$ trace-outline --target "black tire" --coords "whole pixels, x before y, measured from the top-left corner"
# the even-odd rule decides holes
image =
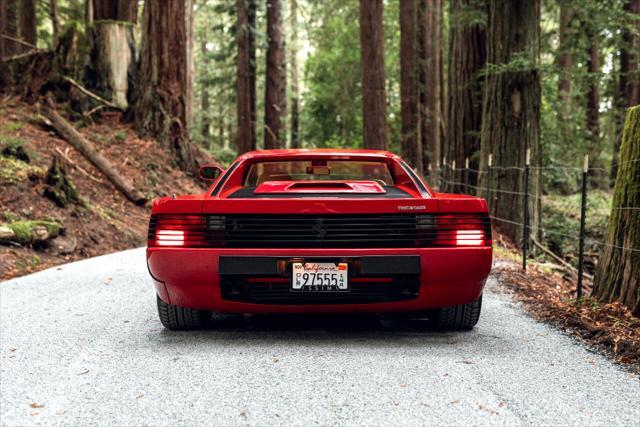
[[[477,323],[480,317],[482,302],[482,294],[478,299],[466,304],[440,308],[434,311],[432,320],[436,326],[443,329],[458,330],[471,330]]]
[[[157,297],[157,302],[158,314],[161,322],[164,327],[171,330],[195,330],[205,328],[210,324],[211,312],[206,310],[191,309],[185,307],[181,307],[164,302],[158,295]]]

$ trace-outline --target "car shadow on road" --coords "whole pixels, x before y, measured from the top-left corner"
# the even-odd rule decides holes
[[[480,336],[477,330],[463,332],[442,330],[426,320],[401,318],[390,316],[360,315],[253,315],[249,316],[225,316],[214,320],[212,326],[205,330],[190,332],[177,332],[165,330],[160,334],[164,343],[185,344],[192,340],[218,342],[229,344],[247,345],[248,341],[254,344],[298,343],[304,345],[325,345],[329,342],[347,344],[351,346],[367,346],[386,347],[423,345],[427,342],[436,345],[449,345],[474,341]]]

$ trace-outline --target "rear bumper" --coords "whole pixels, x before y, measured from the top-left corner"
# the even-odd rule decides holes
[[[368,249],[261,249],[185,248],[154,248],[147,249],[147,259],[149,271],[154,281],[158,295],[166,302],[180,306],[225,312],[248,313],[290,313],[371,312],[375,313],[401,311],[412,311],[467,303],[478,298],[482,291],[491,266],[492,252],[491,247],[447,248]],[[406,280],[415,278],[417,295],[399,301],[364,303],[326,303],[295,305],[254,303],[224,299],[222,289],[227,280],[235,277],[262,276],[273,276],[286,280],[287,274],[281,265],[292,259],[341,259],[349,262],[357,260],[353,271],[362,277],[401,277]]]

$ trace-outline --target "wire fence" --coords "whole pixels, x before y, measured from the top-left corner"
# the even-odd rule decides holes
[[[522,268],[526,271],[528,244],[530,239],[546,253],[577,274],[576,298],[581,298],[583,289],[583,281],[585,262],[585,244],[601,252],[603,248],[611,248],[638,253],[640,248],[618,245],[587,237],[586,220],[590,213],[588,203],[589,178],[593,175],[607,173],[606,169],[599,167],[589,167],[588,155],[585,155],[583,167],[558,164],[542,166],[530,166],[529,153],[527,150],[525,166],[498,166],[492,164],[493,154],[488,156],[486,169],[474,169],[469,167],[469,159],[465,159],[464,167],[457,168],[454,161],[447,163],[446,159],[436,167],[436,181],[438,190],[453,190],[485,198],[489,206],[490,218],[495,222],[522,228],[522,239],[520,246],[522,250]],[[532,172],[543,178],[547,173],[559,171],[570,174],[577,174],[572,178],[580,184],[580,188],[571,192],[568,196],[580,194],[580,212],[566,212],[566,215],[579,216],[579,228],[572,233],[565,230],[561,231],[543,226],[543,209],[539,210],[539,221],[531,225],[528,203],[539,203],[541,208],[546,197],[539,188],[535,191],[530,191],[530,178]],[[555,236],[571,243],[578,242],[578,255],[573,264],[540,243],[531,237],[532,231],[535,235],[544,237]],[[511,199],[519,197],[523,207],[517,218],[505,218],[496,216],[492,207],[503,194]],[[493,185],[496,174],[517,173],[515,189],[498,188]],[[623,206],[621,207],[609,207],[608,213],[615,210],[630,211],[640,210],[638,206]],[[638,158],[619,163],[618,167],[640,161]],[[472,184],[472,175],[476,175],[473,180],[486,185]]]

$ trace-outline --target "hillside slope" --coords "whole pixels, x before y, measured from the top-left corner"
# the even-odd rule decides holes
[[[129,201],[90,163],[78,152],[45,125],[35,106],[12,100],[0,105],[0,281],[66,262],[145,245],[149,208],[136,206]],[[139,139],[119,113],[109,113],[94,117],[89,123],[74,122],[74,126],[89,140],[94,143],[101,153],[115,165],[119,172],[133,183],[149,199],[174,193],[191,193],[203,191],[197,182],[175,167],[166,152],[153,140]],[[76,189],[79,200],[61,207],[43,195],[47,187],[46,176],[55,155]],[[26,235],[21,244],[1,238],[10,232]]]

